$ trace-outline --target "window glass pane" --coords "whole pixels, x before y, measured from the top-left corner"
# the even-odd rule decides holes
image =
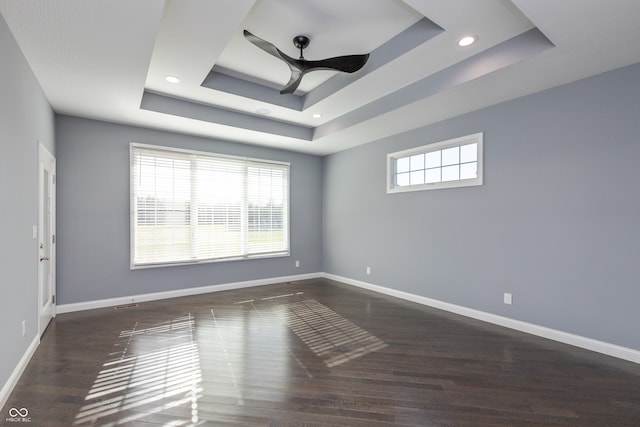
[[[472,144],[468,144],[460,147],[460,163],[474,162],[477,161],[477,142]]]
[[[410,171],[424,170],[425,158],[424,154],[418,154],[420,155],[415,155],[410,157]]]
[[[440,182],[441,180],[441,169],[439,168],[435,168],[433,169],[429,169],[425,171],[426,173],[425,179],[426,183],[433,183]]]
[[[249,166],[248,171],[248,219],[249,223],[248,236],[248,243],[250,252],[266,252],[274,250],[283,245],[286,239],[285,228],[285,222],[284,197],[285,193],[284,182],[285,175],[283,170],[257,166]]]
[[[406,158],[401,158],[396,160],[396,173],[400,173],[407,172],[410,170],[410,158],[408,157],[404,157]]]
[[[428,168],[440,167],[441,165],[441,152],[442,151],[439,150],[427,153],[426,153],[425,157],[426,157],[425,167]]]
[[[414,171],[410,173],[410,185],[416,185],[423,184],[424,182],[424,170],[419,170],[421,171]]]
[[[467,163],[460,165],[460,179],[472,179],[477,177],[477,162],[472,162],[474,163]]]
[[[410,174],[408,173],[404,173],[400,174],[396,174],[396,186],[406,186],[410,184]]]
[[[445,166],[449,165],[458,164],[459,162],[459,147],[454,147],[442,150],[442,165]],[[443,175],[444,177],[444,172]]]
[[[454,166],[450,166],[444,167],[442,169],[442,180],[443,182],[450,181],[459,180],[459,165],[452,165]]]

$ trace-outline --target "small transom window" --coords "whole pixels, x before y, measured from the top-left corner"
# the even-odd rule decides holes
[[[478,133],[471,135],[439,142],[412,149],[387,154],[387,193],[482,185],[483,133]]]

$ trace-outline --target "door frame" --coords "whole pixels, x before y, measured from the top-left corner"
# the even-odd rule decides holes
[[[38,312],[38,336],[42,336],[51,320],[56,316],[56,210],[56,159],[41,142],[38,142],[38,234],[37,238],[38,250],[38,298],[37,302]],[[43,186],[45,166],[49,166],[51,170],[48,176],[49,202],[43,204],[45,187]],[[43,281],[45,277],[49,277],[50,295],[49,301],[43,305]],[[50,244],[48,254],[44,253],[41,244],[46,241]],[[48,275],[44,275],[45,268],[49,269]],[[50,214],[46,215],[46,208],[50,209]],[[48,229],[48,236],[42,235]],[[48,227],[43,223],[48,219]],[[49,260],[42,260],[43,256]]]

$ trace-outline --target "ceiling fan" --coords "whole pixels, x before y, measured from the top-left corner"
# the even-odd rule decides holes
[[[262,50],[283,61],[289,66],[291,73],[290,80],[280,92],[282,94],[291,94],[296,90],[305,74],[312,71],[321,70],[334,70],[348,73],[352,73],[361,69],[366,63],[370,54],[352,55],[334,57],[321,60],[306,60],[303,56],[303,50],[309,45],[310,39],[306,36],[300,35],[293,38],[293,45],[300,50],[300,55],[299,59],[295,59],[285,54],[274,45],[258,37],[244,29],[244,35],[247,40],[255,45]]]

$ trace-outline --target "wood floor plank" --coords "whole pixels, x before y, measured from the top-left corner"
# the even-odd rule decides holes
[[[16,425],[7,420],[10,408],[27,408],[33,425],[42,426],[265,426],[352,426],[357,427],[414,426],[640,426],[640,366],[617,359],[323,279],[302,281],[144,303],[126,310],[101,309],[60,315],[54,320],[4,408],[0,423]]]

